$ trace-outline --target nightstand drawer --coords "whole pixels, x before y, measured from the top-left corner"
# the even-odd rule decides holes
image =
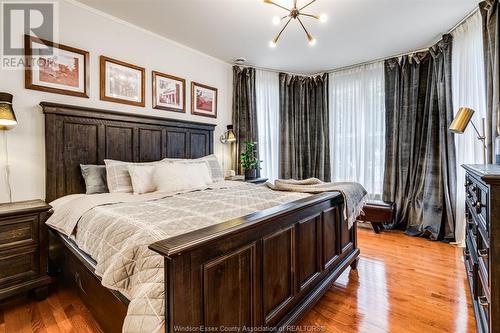
[[[40,300],[46,297],[50,280],[47,274],[48,264],[48,231],[45,222],[52,207],[41,200],[24,201],[0,204],[0,301],[20,293],[35,289],[35,297]]]
[[[35,245],[38,241],[38,215],[22,215],[6,219],[0,219],[0,250],[2,250],[14,247],[28,245]]]
[[[29,246],[31,247],[19,248],[11,250],[0,251],[0,285],[5,285],[12,281],[16,281],[30,278],[39,274],[39,255],[37,247]]]

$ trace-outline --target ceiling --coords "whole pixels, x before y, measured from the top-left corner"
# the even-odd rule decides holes
[[[82,3],[229,63],[240,57],[247,58],[247,64],[261,67],[298,73],[310,74],[372,60],[383,58],[428,46],[436,41],[477,6],[479,0],[318,0],[307,8],[307,12],[315,14],[326,13],[329,20],[324,24],[314,19],[305,18],[304,23],[317,40],[316,46],[309,46],[305,35],[297,22],[292,21],[274,49],[269,47],[269,42],[281,28],[272,23],[272,17],[287,14],[279,8],[265,3],[260,0],[77,0]],[[293,0],[275,0],[279,4],[289,7]],[[299,5],[306,4],[309,0],[299,0]]]

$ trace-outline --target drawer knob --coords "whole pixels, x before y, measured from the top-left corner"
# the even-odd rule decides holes
[[[484,307],[489,306],[489,304],[487,298],[485,296],[482,296],[478,297],[478,304]]]
[[[484,258],[488,257],[488,250],[486,249],[480,249],[482,250],[478,250],[478,253],[479,257]]]
[[[476,211],[478,214],[481,213],[482,209],[484,206],[481,202],[477,201],[475,205]]]

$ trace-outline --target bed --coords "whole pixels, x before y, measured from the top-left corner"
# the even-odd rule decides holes
[[[350,266],[356,269],[359,253],[356,236],[356,223],[350,229],[344,220],[342,195],[336,191],[313,195],[288,194],[278,195],[274,204],[255,203],[247,215],[243,209],[232,216],[222,216],[218,222],[197,225],[194,229],[156,239],[146,248],[162,260],[161,272],[164,295],[164,324],[161,329],[169,332],[180,331],[235,330],[242,327],[264,329],[282,328],[292,324],[316,302],[342,272]],[[156,161],[165,158],[199,158],[213,153],[214,126],[204,124],[43,102],[41,106],[45,115],[46,167],[46,200],[50,201],[85,192],[79,164],[102,164],[105,158],[127,161],[142,162]],[[104,287],[103,275],[96,260],[78,245],[78,237],[72,238],[54,229],[51,233],[50,255],[52,272],[58,272],[61,280],[76,286],[81,297],[105,332],[120,332],[132,305],[125,289]],[[227,197],[219,202],[226,202],[242,191],[248,191],[248,198],[267,196],[263,185],[241,183],[222,185],[211,190],[210,194],[227,192]],[[207,196],[202,192],[153,199],[170,206],[169,200],[180,199],[192,200],[191,196]],[[115,209],[137,209],[132,204],[118,203],[100,208],[105,216]],[[97,209],[84,213],[92,215]],[[204,213],[203,206],[196,206]]]

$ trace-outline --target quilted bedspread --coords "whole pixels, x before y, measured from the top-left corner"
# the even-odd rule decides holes
[[[303,193],[271,191],[268,187],[238,182],[221,182],[209,189],[178,194],[158,194],[147,196],[122,195],[117,197],[111,195],[89,196],[76,196],[54,204],[54,213],[46,223],[74,239],[77,245],[97,262],[96,272],[102,279],[102,284],[106,287],[120,292],[130,300],[127,316],[124,323],[123,332],[157,332],[164,328],[165,299],[163,262],[163,257],[148,249],[148,246],[154,242],[202,228],[309,196]]]

